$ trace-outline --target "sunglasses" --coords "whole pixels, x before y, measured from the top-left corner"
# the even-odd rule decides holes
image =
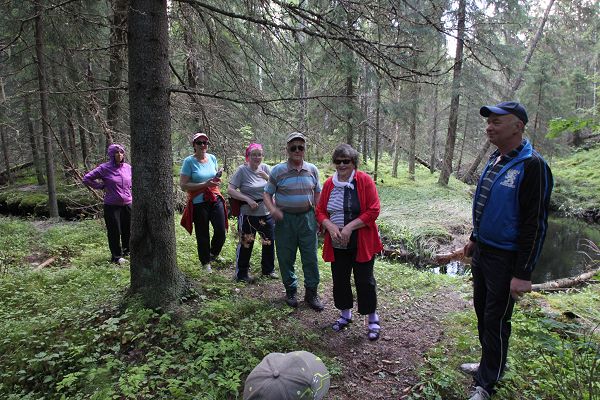
[[[209,143],[209,141],[195,141],[194,143],[197,145],[208,145]]]
[[[337,159],[332,162],[336,165],[344,164],[345,165],[352,163],[352,160],[348,159]]]
[[[294,145],[289,148],[289,151],[292,152],[301,151],[301,152],[305,150],[305,147],[302,145]]]

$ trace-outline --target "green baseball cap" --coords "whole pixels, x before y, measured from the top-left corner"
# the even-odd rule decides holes
[[[320,358],[309,352],[303,351],[296,351],[288,353],[270,353],[254,368],[246,379],[243,396],[243,400],[320,400],[326,395],[330,385],[330,374]]]

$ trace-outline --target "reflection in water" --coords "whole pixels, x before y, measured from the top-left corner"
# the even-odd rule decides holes
[[[540,259],[532,275],[532,283],[541,283],[562,278],[576,276],[584,272],[586,265],[593,260],[600,263],[600,255],[592,253],[586,244],[588,240],[600,245],[600,230],[597,226],[593,226],[573,219],[563,218],[550,218],[547,235]],[[446,265],[434,268],[431,272],[452,275],[462,275],[469,272],[469,268],[460,262],[454,261]]]
[[[592,253],[586,245],[586,240],[590,240],[596,244],[600,243],[600,231],[597,226],[592,226],[576,220],[563,218],[550,218],[547,235],[540,259],[533,273],[532,278],[532,283],[540,283],[562,278],[575,276],[580,274],[585,271],[585,267],[590,261],[590,257],[599,262],[600,257]]]

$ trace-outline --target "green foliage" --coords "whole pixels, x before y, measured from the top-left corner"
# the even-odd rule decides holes
[[[600,201],[598,195],[600,192],[600,171],[598,170],[597,161],[600,157],[600,145],[588,150],[580,150],[562,159],[554,161],[551,165],[555,181],[555,187],[552,196],[552,201],[562,213],[580,216],[588,210],[600,210]]]
[[[578,133],[586,129],[596,131],[600,130],[600,125],[592,118],[582,118],[575,116],[577,117],[563,118],[555,118],[549,121],[548,126],[548,130],[546,137],[550,139],[554,139],[565,133]]]

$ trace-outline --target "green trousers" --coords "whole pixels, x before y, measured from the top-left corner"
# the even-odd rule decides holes
[[[283,219],[275,223],[275,242],[276,252],[283,284],[288,292],[296,292],[298,284],[298,279],[295,273],[294,265],[296,258],[297,250],[300,250],[304,280],[304,286],[311,289],[316,289],[320,281],[317,256],[317,223],[315,217],[314,210],[299,214],[284,213]]]

